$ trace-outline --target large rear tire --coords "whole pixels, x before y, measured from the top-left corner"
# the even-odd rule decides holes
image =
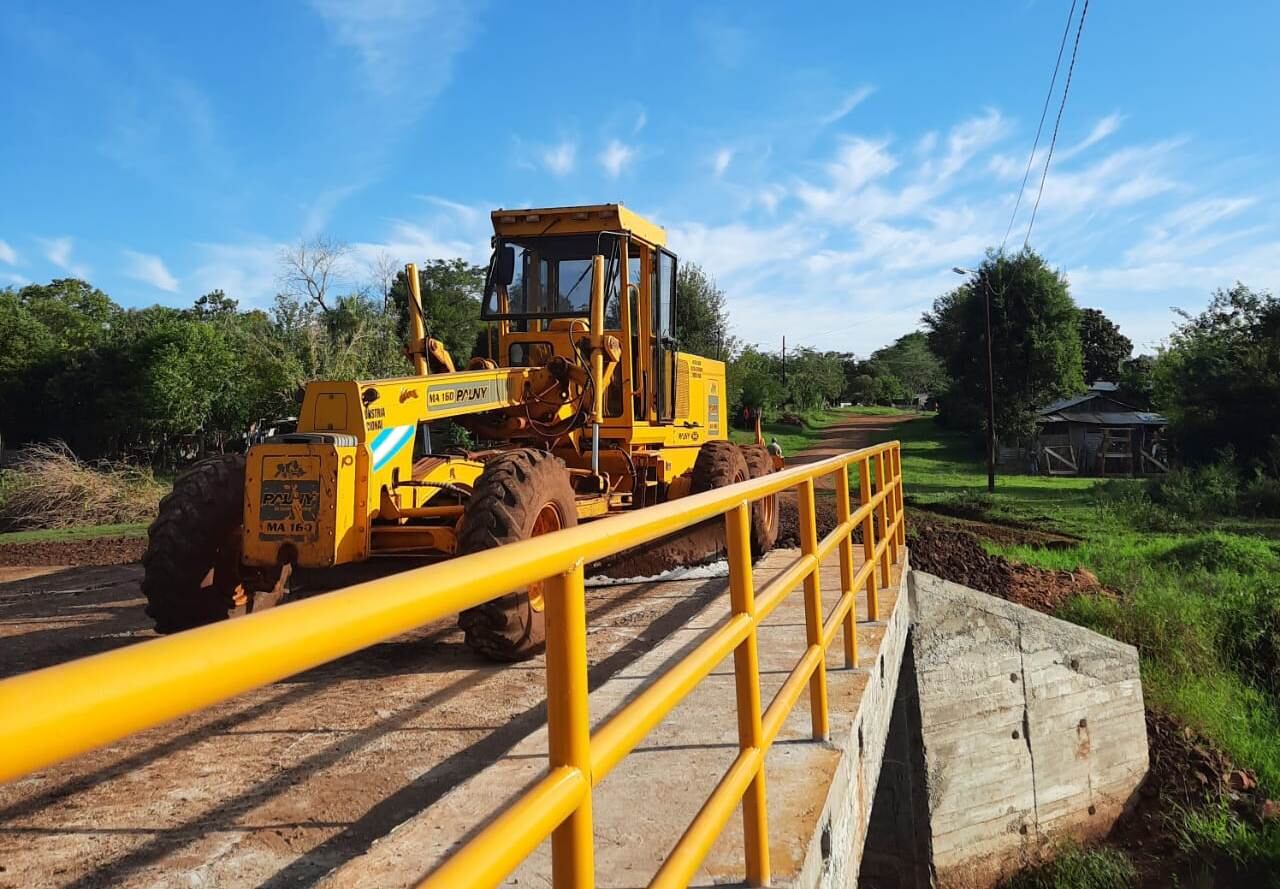
[[[778,495],[774,494],[756,501],[752,505],[751,544],[753,559],[758,559],[773,548],[778,538],[780,523]],[[759,478],[775,472],[773,461],[765,445],[749,445],[742,448],[751,478]]]
[[[714,440],[703,444],[698,453],[692,473],[691,490],[695,494],[723,487],[738,482],[746,480],[751,477],[742,449],[730,441]]]
[[[243,514],[245,461],[242,455],[224,455],[200,461],[177,478],[172,491],[161,502],[157,517],[148,530],[148,546],[143,558],[144,572],[142,590],[147,599],[146,613],[154,620],[157,632],[170,633],[225,619],[246,603],[240,573],[240,537]]]
[[[471,554],[577,525],[575,497],[568,471],[563,461],[548,452],[531,449],[520,449],[507,452],[486,463],[464,510],[459,538],[459,554]],[[470,647],[490,659],[507,662],[526,659],[536,654],[545,640],[542,582],[462,612],[458,619]]]

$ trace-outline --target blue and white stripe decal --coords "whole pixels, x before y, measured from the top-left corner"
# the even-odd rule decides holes
[[[414,437],[414,425],[406,425],[387,428],[379,432],[370,443],[373,468],[375,472],[381,469],[396,456]]]

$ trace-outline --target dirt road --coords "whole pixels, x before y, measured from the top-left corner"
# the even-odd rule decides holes
[[[869,446],[887,438],[893,426],[917,418],[915,413],[887,416],[847,416],[823,429],[822,441],[794,455],[787,455],[787,465],[798,465],[814,462],[849,451]],[[818,483],[819,488],[834,488],[834,476],[829,476]]]
[[[149,732],[0,790],[0,887],[107,886],[306,886],[486,765],[545,720],[542,659],[501,668],[476,661],[450,619],[168,726]],[[0,581],[0,675],[10,675],[150,638],[138,588],[138,565],[56,570],[19,580],[27,572],[10,569]],[[588,589],[589,643],[593,686],[626,666],[724,588],[722,579],[600,587]]]

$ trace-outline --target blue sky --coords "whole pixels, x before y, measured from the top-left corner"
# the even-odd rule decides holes
[[[352,244],[347,277],[357,283],[383,253],[399,263],[456,255],[484,261],[491,208],[621,201],[667,227],[674,251],[711,271],[726,291],[737,334],[770,347],[787,341],[865,353],[914,328],[934,297],[959,281],[949,267],[973,264],[1004,235],[1037,122],[1069,2],[749,4],[528,4],[394,0],[199,4],[8,2],[0,10],[0,286],[80,274],[126,305],[183,304],[218,286],[247,305],[270,304],[283,245],[321,233]],[[1078,303],[1104,309],[1148,352],[1170,331],[1173,305],[1198,310],[1212,289],[1240,279],[1257,288],[1280,289],[1280,59],[1274,51],[1280,4],[1094,1],[1032,245],[1067,273]],[[1026,205],[1009,243],[1021,245]]]

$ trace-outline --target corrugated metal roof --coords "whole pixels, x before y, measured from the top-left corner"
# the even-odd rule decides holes
[[[1079,395],[1066,397],[1053,402],[1039,410],[1038,413],[1042,415],[1053,413],[1089,400],[1097,396],[1089,393]]]
[[[1085,403],[1096,400],[1104,402],[1107,406],[1125,408],[1138,412],[1136,408],[1104,393],[1091,391],[1083,394],[1063,398],[1053,402],[1037,411],[1042,417],[1051,414],[1060,412]]]
[[[1158,413],[1141,411],[1116,412],[1112,411],[1100,412],[1064,410],[1041,416],[1039,422],[1046,423],[1059,422],[1078,423],[1090,425],[1117,426],[1153,425],[1158,426],[1167,425],[1167,419]]]

